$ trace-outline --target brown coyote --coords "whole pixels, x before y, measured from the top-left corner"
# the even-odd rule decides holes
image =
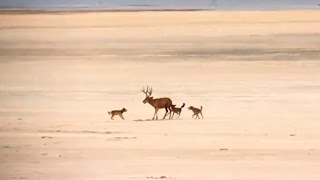
[[[173,111],[171,119],[173,118],[174,114],[177,114],[179,116],[176,118],[179,118],[183,107],[185,106],[185,104],[184,102],[180,108],[176,107],[175,106],[177,105],[172,105],[172,113]]]
[[[153,117],[152,120],[157,119],[158,119],[157,113],[159,109],[165,108],[166,112],[163,118],[164,120],[166,116],[169,115],[169,119],[170,119],[171,113],[171,109],[172,103],[171,99],[166,97],[162,98],[158,98],[154,99],[151,95],[152,95],[152,88],[149,89],[147,85],[147,90],[144,89],[144,88],[141,90],[144,94],[145,92],[146,97],[143,101],[143,103],[148,103],[154,107],[155,108],[155,112]]]
[[[124,118],[122,114],[125,112],[127,112],[127,109],[123,108],[120,110],[114,110],[110,112],[107,113],[110,115],[111,115],[111,119],[113,120],[113,118],[115,115],[119,115],[124,121]]]
[[[193,113],[192,118],[195,116],[197,117],[194,119],[198,119],[196,118],[200,119],[199,116],[200,113],[202,117],[203,120],[202,110],[202,106],[200,106],[200,109],[196,108],[192,106],[191,105],[188,109],[193,111],[194,115]]]

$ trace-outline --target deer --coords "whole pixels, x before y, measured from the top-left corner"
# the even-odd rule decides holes
[[[172,115],[171,119],[172,119],[175,113],[179,116],[176,118],[179,118],[183,107],[185,106],[185,104],[184,102],[180,108],[178,107],[175,106],[177,105],[172,105]]]
[[[198,119],[196,118],[200,119],[199,114],[201,114],[203,120],[202,110],[202,106],[201,105],[199,110],[199,108],[196,108],[192,106],[191,105],[188,109],[192,111],[193,111],[192,119],[195,115],[196,116],[195,119]]]
[[[149,89],[148,85],[146,91],[144,87],[143,86],[142,92],[145,93],[146,97],[143,101],[144,104],[148,103],[155,108],[154,116],[153,116],[152,120],[157,119],[158,119],[158,117],[157,113],[159,109],[165,108],[166,112],[163,118],[161,119],[165,119],[166,116],[169,115],[169,120],[171,116],[171,114],[172,108],[171,110],[172,105],[172,101],[171,99],[166,97],[160,98],[155,98],[155,99],[151,96],[152,94],[152,87]]]
[[[113,120],[113,118],[115,115],[119,115],[124,121],[124,118],[122,114],[125,112],[127,112],[127,109],[125,108],[120,109],[122,110],[117,110],[109,111],[108,114],[111,115],[111,120]]]

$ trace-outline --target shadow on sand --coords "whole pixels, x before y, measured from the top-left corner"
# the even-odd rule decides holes
[[[118,133],[118,132],[102,131],[91,131],[85,130],[81,131],[67,130],[39,130],[39,132],[54,133],[65,133],[80,134],[109,134]]]
[[[137,119],[132,121],[139,122],[147,122],[162,121],[179,121],[184,119],[154,119],[156,120],[148,119]]]

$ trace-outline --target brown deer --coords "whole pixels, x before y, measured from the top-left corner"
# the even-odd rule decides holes
[[[127,109],[123,108],[120,110],[114,110],[110,112],[107,113],[110,115],[111,115],[111,119],[113,120],[113,118],[115,115],[119,115],[124,121],[124,118],[122,114],[125,112],[127,112]]]
[[[162,98],[158,98],[154,99],[151,95],[152,95],[152,88],[149,89],[147,85],[147,90],[144,89],[144,87],[141,91],[144,93],[145,93],[146,97],[143,101],[144,105],[146,103],[148,103],[155,108],[155,112],[153,117],[152,120],[156,119],[154,118],[158,119],[157,113],[159,109],[165,108],[166,112],[163,118],[164,120],[166,116],[169,115],[169,119],[170,119],[171,113],[171,109],[172,103],[171,99],[166,97]]]
[[[198,119],[196,118],[200,119],[199,116],[200,113],[202,117],[203,120],[202,110],[202,106],[200,106],[200,109],[196,108],[192,106],[191,105],[188,109],[193,111],[194,115],[193,113],[192,118],[195,116],[197,117],[194,119]]]
[[[176,118],[179,118],[183,107],[185,106],[185,104],[184,102],[180,108],[176,107],[175,106],[177,105],[172,105],[172,115],[171,120],[173,118],[174,114],[177,114],[179,116]]]

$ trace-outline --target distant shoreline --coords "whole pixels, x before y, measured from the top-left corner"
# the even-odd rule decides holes
[[[176,12],[182,12],[187,11],[185,12],[200,11],[290,11],[311,10],[316,10],[320,9],[318,7],[300,8],[288,8],[260,9],[227,9],[205,8],[201,9],[199,8],[190,8],[186,9],[172,8],[168,8],[160,9],[156,8],[152,9],[146,8],[147,9],[140,8],[142,9],[123,9],[119,8],[119,9],[115,8],[111,9],[107,8],[67,8],[69,7],[63,8],[1,8],[0,6],[0,14],[34,14],[67,13],[83,13],[104,12]]]
[[[67,8],[39,9],[12,9],[14,8],[6,9],[1,9],[0,7],[0,14],[32,14],[51,13],[81,13],[100,12],[150,12],[154,11],[157,12],[186,11],[214,11],[217,9],[103,9],[83,8]]]

